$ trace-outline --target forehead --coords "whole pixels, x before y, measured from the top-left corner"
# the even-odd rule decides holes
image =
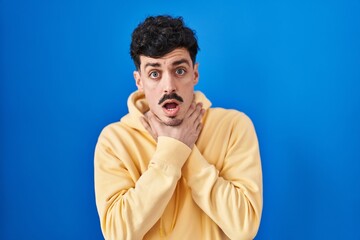
[[[181,60],[187,60],[185,61],[181,61],[187,63],[190,65],[192,61],[189,53],[186,49],[182,48],[178,48],[168,53],[161,57],[157,58],[150,57],[142,55],[140,57],[140,68],[143,69],[147,68],[149,66],[163,67],[167,67],[173,65],[174,62],[177,62]]]

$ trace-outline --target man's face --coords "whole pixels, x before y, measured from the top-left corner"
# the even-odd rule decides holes
[[[197,84],[199,75],[198,72],[198,64],[193,65],[193,64],[188,51],[183,48],[178,48],[160,58],[153,58],[144,56],[140,56],[140,70],[134,72],[134,76],[138,89],[144,93],[150,109],[165,125],[176,126],[181,123],[194,98],[194,86]]]

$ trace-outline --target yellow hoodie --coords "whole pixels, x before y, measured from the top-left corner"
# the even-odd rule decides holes
[[[143,94],[137,91],[128,98],[129,113],[119,121],[104,128],[96,145],[94,162],[96,202],[103,234],[107,240],[124,239],[204,239],[208,240],[227,239],[253,239],[258,231],[262,209],[262,174],[257,137],[251,121],[246,115],[235,110],[227,110],[220,108],[210,108],[211,102],[200,92],[195,92],[195,101],[203,103],[206,113],[203,119],[203,129],[193,149],[175,139],[168,137],[159,137],[157,143],[142,125],[139,119],[149,108]]]

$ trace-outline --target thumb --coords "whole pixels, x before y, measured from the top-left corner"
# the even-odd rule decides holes
[[[144,127],[152,137],[156,140],[157,140],[157,136],[151,127],[150,123],[149,123],[147,118],[145,117],[140,117],[140,121]]]

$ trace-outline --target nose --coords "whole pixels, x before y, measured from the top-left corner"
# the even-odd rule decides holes
[[[169,74],[165,74],[163,77],[163,87],[164,93],[168,94],[171,93],[176,92],[177,88],[176,90],[176,86],[175,79]]]

